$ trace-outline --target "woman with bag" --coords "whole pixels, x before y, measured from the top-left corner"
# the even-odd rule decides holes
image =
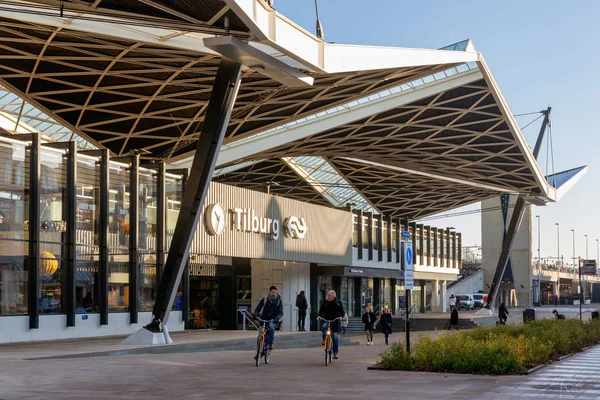
[[[384,332],[385,338],[385,344],[388,345],[388,337],[392,332],[392,316],[389,311],[388,307],[384,307],[380,318],[380,323],[383,334]]]
[[[373,345],[373,332],[374,326],[377,320],[375,314],[371,310],[370,306],[366,306],[364,314],[362,316],[362,321],[365,325],[364,329],[366,333],[367,339],[367,345]]]

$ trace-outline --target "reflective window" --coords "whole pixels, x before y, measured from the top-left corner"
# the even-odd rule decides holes
[[[140,168],[139,173],[139,219],[138,254],[140,262],[139,289],[138,296],[140,303],[139,311],[151,311],[154,304],[156,288],[157,284],[156,279],[156,244],[157,222],[157,179],[155,174],[151,171]]]
[[[25,229],[26,222],[29,218],[28,184],[29,174],[29,153],[25,144],[8,141],[0,140],[0,315],[15,315],[28,314],[28,266],[27,259],[29,250],[28,245],[28,233]]]
[[[98,236],[99,230],[97,224],[99,211],[100,185],[99,181],[100,175],[99,159],[78,155],[77,160],[76,227],[76,256],[77,260],[75,277],[76,283],[76,313],[99,313],[99,306],[96,301],[99,297],[99,240]]]
[[[66,242],[66,205],[62,198],[67,189],[66,170],[66,158],[63,151],[41,148],[40,191],[40,264],[39,272],[40,286],[39,305],[41,313],[64,313],[64,292],[62,282],[66,273],[65,268],[67,264],[62,251]],[[30,225],[28,229],[34,229]]]
[[[164,258],[161,264],[165,263],[179,213],[182,199],[183,187],[183,182],[181,178],[171,174],[167,174],[165,181],[166,207],[166,224],[165,249]],[[173,305],[173,310],[181,309],[182,301],[182,286],[180,282],[180,286],[177,295],[176,300]]]
[[[108,295],[109,311],[117,312],[128,311],[129,307],[129,234],[130,230],[129,219],[130,200],[129,175],[129,168],[123,164],[110,162],[109,203],[109,238],[108,242],[109,254],[109,291]]]
[[[353,247],[357,247],[358,245],[358,217],[356,214],[352,214],[353,224],[353,231],[352,235]]]

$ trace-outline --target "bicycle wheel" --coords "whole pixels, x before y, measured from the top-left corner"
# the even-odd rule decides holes
[[[264,342],[264,338],[265,337],[261,336],[257,339],[257,348],[255,360],[256,366],[257,367],[259,366],[261,357],[261,350],[263,349],[264,345],[263,340]]]
[[[271,359],[271,351],[267,349],[265,352],[264,356],[265,360],[265,364],[269,364],[269,363]]]
[[[331,355],[332,343],[332,339],[330,335],[327,335],[326,337],[325,352],[325,363],[326,367],[330,362],[331,364]]]

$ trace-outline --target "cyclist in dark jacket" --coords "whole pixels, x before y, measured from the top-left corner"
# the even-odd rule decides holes
[[[326,298],[319,312],[320,317],[326,320],[336,320],[331,323],[331,328],[333,343],[333,348],[334,358],[338,359],[339,343],[339,332],[341,324],[339,320],[345,316],[345,312],[341,303],[336,298],[336,291],[330,290],[327,294]],[[324,322],[322,328],[322,345],[325,345],[325,340],[326,330],[330,323]]]
[[[277,289],[275,286],[271,286],[269,290],[269,295],[261,299],[254,312],[254,316],[258,316],[261,312],[260,318],[264,320],[274,320],[276,321],[271,321],[268,327],[268,332],[267,339],[269,343],[269,349],[272,350],[274,342],[274,332],[276,323],[280,321],[283,316],[283,307],[281,298],[277,293]],[[260,337],[260,330],[259,335]]]

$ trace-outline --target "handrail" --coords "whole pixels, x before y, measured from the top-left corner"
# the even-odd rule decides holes
[[[242,315],[242,319],[243,329],[245,332],[246,328],[246,320],[256,329],[258,330],[258,326],[255,322],[253,317],[251,313],[246,310],[242,309],[239,309],[238,312]]]
[[[576,316],[576,318],[578,318],[583,314],[589,312],[590,314],[594,311],[597,311],[595,310],[586,310],[581,313],[578,313]]]

